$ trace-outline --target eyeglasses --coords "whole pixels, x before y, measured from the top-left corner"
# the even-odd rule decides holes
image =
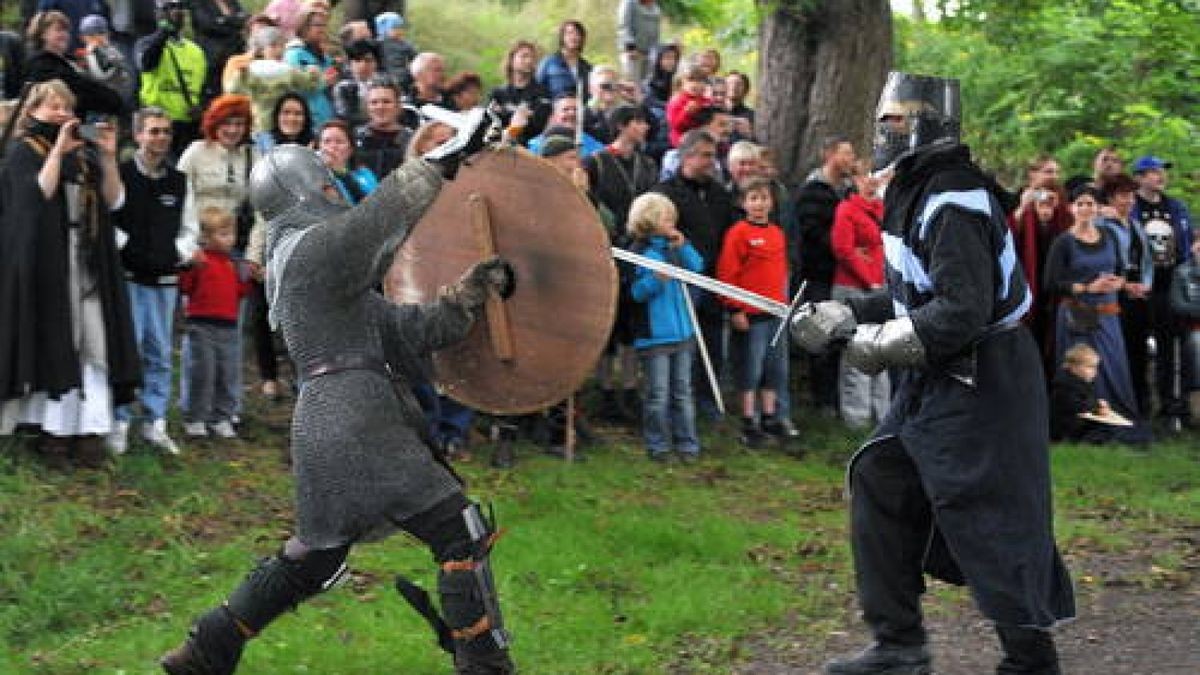
[[[173,135],[173,129],[169,127],[162,127],[160,128],[149,128],[144,131],[145,134],[151,136],[169,136]]]

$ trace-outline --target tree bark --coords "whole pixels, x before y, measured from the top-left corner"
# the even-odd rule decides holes
[[[764,15],[760,32],[760,72],[758,124],[761,140],[778,152],[780,175],[790,182],[802,182],[809,171],[820,162],[821,142],[830,135],[848,136],[861,155],[869,152],[874,107],[892,61],[893,27],[889,0],[759,0]]]

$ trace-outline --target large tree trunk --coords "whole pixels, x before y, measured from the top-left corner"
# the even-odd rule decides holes
[[[780,175],[790,181],[802,181],[809,170],[819,163],[822,140],[833,134],[847,135],[861,154],[869,151],[874,107],[892,61],[893,27],[889,0],[759,0],[765,16],[760,30],[760,71],[758,129],[762,140],[778,152]]]

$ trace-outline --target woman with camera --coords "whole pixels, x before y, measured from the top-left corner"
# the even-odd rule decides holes
[[[114,429],[113,406],[129,403],[141,377],[128,300],[109,213],[122,205],[125,196],[116,161],[116,128],[106,124],[84,127],[74,115],[75,96],[62,80],[52,80],[33,85],[19,118],[20,137],[7,148],[0,172],[0,241],[0,358],[0,434],[9,434],[19,425],[41,430],[38,452],[53,466],[99,468],[105,460],[102,438]]]

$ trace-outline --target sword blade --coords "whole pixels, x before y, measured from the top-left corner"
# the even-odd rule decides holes
[[[758,294],[691,271],[672,264],[652,259],[624,249],[612,247],[612,254],[617,259],[647,268],[653,271],[660,272],[667,276],[753,307],[774,316],[785,319],[789,316],[789,306],[785,304]]]

